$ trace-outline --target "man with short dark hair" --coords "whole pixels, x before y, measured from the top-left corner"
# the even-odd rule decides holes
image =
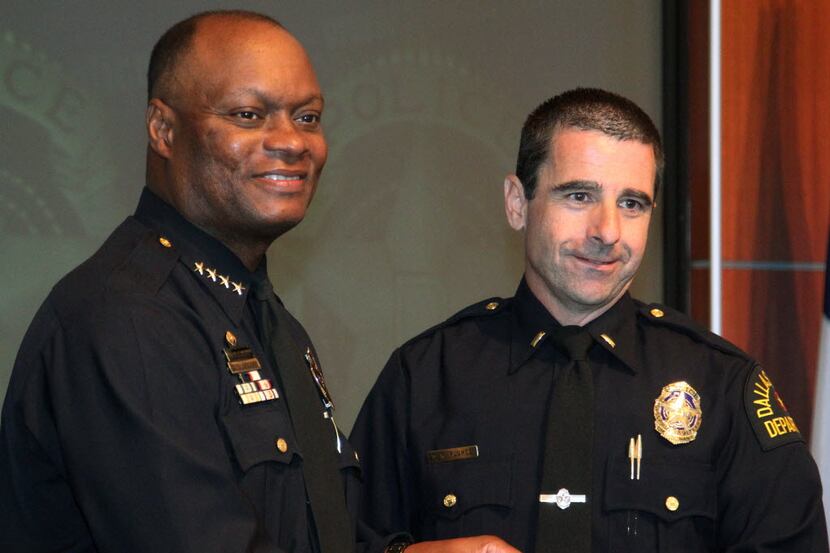
[[[135,214],[118,227],[97,253],[58,283],[38,312],[22,344],[9,385],[0,428],[0,551],[9,552],[338,552],[355,551],[354,525],[347,511],[345,488],[355,482],[359,471],[356,455],[333,423],[331,403],[311,340],[275,297],[266,272],[265,252],[272,242],[303,220],[328,153],[320,122],[324,103],[315,73],[301,44],[275,20],[254,12],[228,11],[202,13],[173,26],[154,47],[149,72],[147,182]]]
[[[661,551],[827,552],[827,540],[818,473],[802,438],[766,372],[741,350],[671,309],[634,300],[627,291],[643,257],[663,161],[659,135],[649,117],[631,101],[603,90],[573,89],[547,101],[530,114],[523,129],[516,173],[505,178],[504,197],[508,224],[525,235],[525,272],[514,298],[492,298],[474,305],[409,341],[394,352],[362,408],[350,438],[361,456],[366,498],[360,509],[363,520],[381,531],[407,530],[418,543],[396,548],[411,553],[434,550],[437,540],[482,534],[496,535],[523,552],[613,553]]]

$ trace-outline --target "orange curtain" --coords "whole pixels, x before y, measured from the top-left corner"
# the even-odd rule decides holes
[[[722,118],[723,334],[763,363],[805,436],[809,437],[823,290],[824,268],[830,213],[830,0],[724,0],[722,7]],[[708,254],[708,191],[707,172],[700,167],[707,137],[690,133],[692,205],[692,316],[704,322],[708,319],[708,275],[701,263]],[[690,47],[703,42],[700,37],[690,37]],[[704,58],[699,52],[692,60]]]

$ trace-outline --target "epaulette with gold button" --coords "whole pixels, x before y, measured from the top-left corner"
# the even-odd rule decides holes
[[[492,297],[473,304],[461,310],[450,317],[435,327],[440,327],[455,323],[461,320],[476,317],[487,316],[491,316],[502,312],[509,302],[509,300],[497,297]]]
[[[489,317],[503,312],[511,300],[498,297],[491,297],[471,305],[459,311],[444,321],[427,329],[416,336],[411,341],[412,341],[432,333],[440,329],[458,322],[462,320],[480,317]]]
[[[109,284],[113,289],[133,291],[142,290],[153,292],[159,289],[166,280],[179,258],[179,253],[169,239],[154,232],[146,232],[136,244],[125,263],[116,269],[109,278]]]
[[[654,324],[670,328],[708,345],[721,352],[737,356],[747,360],[751,359],[746,353],[730,342],[712,332],[686,315],[671,308],[660,304],[645,304],[636,301],[641,319]]]

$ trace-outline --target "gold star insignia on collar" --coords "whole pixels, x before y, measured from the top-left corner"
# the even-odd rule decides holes
[[[218,273],[218,269],[207,267],[204,261],[199,261],[193,263],[193,270],[199,274],[222,286],[230,290],[232,284],[234,292],[241,296],[243,295],[243,291],[246,290],[242,282],[233,282],[230,275],[226,276]]]

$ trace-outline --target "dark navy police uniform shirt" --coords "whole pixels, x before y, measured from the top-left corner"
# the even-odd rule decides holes
[[[38,312],[21,346],[4,403],[0,433],[0,551],[11,552],[236,552],[315,551],[315,540],[306,506],[302,458],[283,398],[241,405],[235,387],[240,379],[228,371],[224,350],[235,340],[238,347],[249,347],[262,366],[261,373],[281,393],[274,369],[257,337],[252,311],[245,303],[253,274],[223,245],[187,222],[173,209],[145,189],[135,215],[118,227],[97,253],[57,284]],[[348,490],[356,481],[360,467],[348,442],[342,438],[341,472]],[[291,331],[302,351],[312,344],[301,326],[293,319]],[[336,447],[334,429],[330,441]]]
[[[737,348],[667,308],[644,305],[625,295],[608,311],[586,326],[596,341],[589,353],[594,382],[593,489],[568,491],[587,495],[587,504],[572,503],[570,507],[592,509],[592,544],[594,552],[827,552],[827,537],[817,468],[766,372]],[[525,553],[534,551],[543,456],[544,423],[556,370],[568,362],[539,333],[559,325],[522,282],[514,299],[491,299],[472,306],[394,351],[362,409],[350,437],[361,458],[365,489],[360,511],[364,520],[381,532],[407,530],[417,541],[495,533]],[[688,442],[673,445],[657,431],[656,420],[680,414]],[[631,479],[630,439],[642,436],[640,479]],[[665,402],[667,389],[683,389],[689,404],[684,412]],[[579,425],[585,421],[561,420],[554,424]]]

